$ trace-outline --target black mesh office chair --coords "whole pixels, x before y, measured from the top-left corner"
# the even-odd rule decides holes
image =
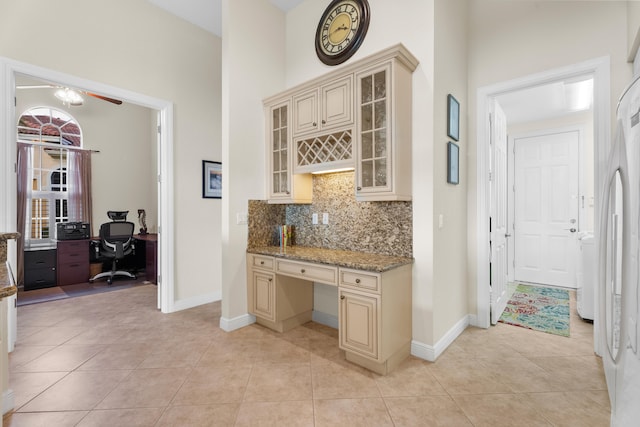
[[[90,283],[102,278],[107,277],[107,284],[111,284],[114,276],[124,276],[135,279],[135,275],[127,271],[122,270],[118,270],[118,262],[130,255],[135,253],[135,248],[133,234],[135,227],[134,223],[125,221],[128,211],[108,211],[107,214],[112,221],[101,225],[100,230],[100,242],[95,247],[98,257],[112,261],[112,267],[110,271],[100,273],[89,279]]]

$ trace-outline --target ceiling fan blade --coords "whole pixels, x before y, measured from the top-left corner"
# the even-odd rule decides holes
[[[120,100],[108,97],[93,93],[87,92],[83,92],[88,95],[105,101],[110,102],[117,105],[121,105],[123,102]]]

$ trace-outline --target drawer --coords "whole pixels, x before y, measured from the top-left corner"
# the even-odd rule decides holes
[[[56,286],[56,267],[34,268],[27,268],[25,265],[24,278],[24,289],[29,290]]]
[[[307,280],[320,282],[326,284],[337,286],[337,275],[338,271],[337,267],[318,264],[309,263],[278,259],[276,262],[276,273],[301,278]]]
[[[76,263],[80,262],[88,264],[89,262],[89,251],[88,246],[85,251],[77,252],[64,252],[58,251],[58,265],[65,263]]]
[[[265,270],[273,271],[274,265],[274,257],[256,255],[252,255],[251,260],[252,258],[252,265],[254,268],[267,269]]]
[[[366,272],[357,270],[353,270],[341,268],[340,271],[340,286],[345,286],[365,290],[369,290],[378,293],[380,292],[380,275],[375,273]]]
[[[67,263],[59,265],[58,270],[58,286],[62,286],[67,285],[88,282],[90,271],[88,260],[85,262]]]
[[[57,244],[58,256],[61,257],[66,254],[86,254],[88,257],[89,249],[89,240],[74,240],[70,241],[59,241]]]
[[[48,267],[56,267],[56,252],[55,248],[50,250],[46,250],[24,251],[24,263],[25,269]]]

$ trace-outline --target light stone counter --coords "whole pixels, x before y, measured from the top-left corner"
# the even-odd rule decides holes
[[[12,283],[6,263],[7,259],[7,240],[20,238],[20,233],[12,233],[0,232],[0,300],[6,297],[13,295],[17,292],[17,287]]]
[[[284,251],[278,246],[271,246],[251,247],[247,249],[247,253],[273,256],[275,257],[337,266],[360,270],[376,272],[384,272],[405,265],[413,263],[413,258],[392,256],[378,254],[311,247],[295,246],[287,246]]]

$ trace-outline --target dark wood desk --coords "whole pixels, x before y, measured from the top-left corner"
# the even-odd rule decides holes
[[[145,270],[146,280],[155,283],[157,282],[157,234],[151,233],[144,235],[135,234],[134,239],[139,242],[144,243],[145,263]]]

